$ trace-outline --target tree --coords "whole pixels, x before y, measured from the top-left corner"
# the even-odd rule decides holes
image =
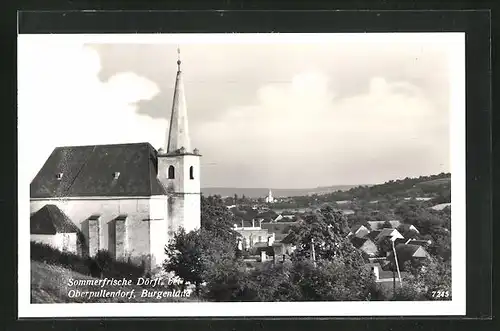
[[[214,196],[209,196],[207,197],[201,196],[201,228],[208,231],[222,240],[236,242],[237,233],[233,230],[232,230],[236,220],[232,213],[227,208],[220,197]]]
[[[217,302],[226,301],[251,301],[255,296],[250,287],[244,285],[248,283],[248,275],[241,261],[236,259],[231,260],[225,259],[214,264],[205,272],[206,284],[204,296],[208,300]]]
[[[324,301],[339,301],[368,300],[374,287],[374,280],[369,270],[363,267],[359,268],[345,263],[343,259],[336,257],[331,260],[324,260],[320,261],[315,265],[311,260],[300,260],[295,262],[290,272],[290,278],[289,283],[295,286],[289,293],[294,295],[289,299],[299,301],[309,301],[313,300]]]
[[[245,277],[240,277],[241,285],[238,289],[239,300],[244,301],[259,301],[263,302],[278,301],[293,301],[301,298],[297,285],[291,281],[291,277],[292,263],[283,263],[275,264],[271,262],[266,262],[257,265],[255,269],[247,273]]]
[[[410,229],[403,224],[401,224],[397,229],[400,233],[406,240],[411,239],[418,239],[421,237],[418,232],[415,231]]]
[[[387,219],[382,225],[380,228],[382,229],[387,228],[392,228],[392,225]]]
[[[431,258],[426,260],[415,263],[411,263],[407,262],[405,266],[406,270],[410,271],[410,275],[406,279],[405,284],[401,290],[396,292],[394,299],[397,300],[451,300],[452,296],[451,287],[451,261],[444,261],[440,258]]]
[[[168,272],[173,272],[184,281],[184,285],[188,282],[196,286],[197,294],[199,294],[202,285],[206,280],[212,270],[219,265],[227,264],[236,259],[236,243],[237,233],[232,228],[234,220],[231,214],[224,205],[222,199],[216,196],[209,196],[207,199],[202,196],[201,205],[201,229],[187,233],[182,229],[175,233],[173,238],[168,244],[165,249],[167,258],[163,265],[164,269]]]
[[[345,217],[338,211],[334,211],[331,207],[327,207],[320,210],[320,212],[315,214],[306,216],[304,221],[297,226],[292,228],[290,232],[290,240],[295,244],[297,248],[294,253],[295,258],[306,258],[311,259],[313,244],[316,257],[316,259],[331,259],[335,256],[342,255],[345,249],[349,250],[352,246],[353,251],[355,248],[345,239],[349,231]]]
[[[220,237],[216,237],[211,231],[201,229],[187,233],[182,229],[173,235],[174,237],[167,246],[165,252],[168,258],[164,263],[164,269],[168,272],[173,272],[184,281],[183,287],[187,283],[195,284],[197,293],[200,294],[201,285],[206,281],[209,274],[220,265],[231,263],[236,257],[236,242],[226,241]]]
[[[444,228],[440,228],[435,230],[432,234],[425,236],[426,238],[431,240],[431,245],[426,249],[432,256],[437,257],[443,259],[445,262],[451,259],[451,233],[448,229]]]
[[[378,250],[379,256],[384,257],[388,255],[386,254],[392,252],[392,242],[390,239],[390,237],[385,237],[378,241],[376,244]]]
[[[203,252],[199,244],[200,243],[199,232],[194,232],[186,233],[184,229],[180,229],[174,236],[173,240],[170,241],[165,250],[166,255],[168,257],[163,266],[166,272],[174,272],[176,276],[177,276],[183,280],[182,289],[183,291],[187,282],[195,284],[198,290],[203,280],[203,273],[205,270],[202,259]]]

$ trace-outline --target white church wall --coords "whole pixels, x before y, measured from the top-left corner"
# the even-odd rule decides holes
[[[47,235],[35,234],[31,234],[30,239],[31,241],[39,243],[48,245],[54,248],[59,249],[58,245],[58,241],[55,235]]]
[[[200,175],[200,156],[188,155],[184,155],[184,160],[182,166],[184,172],[183,181],[183,191],[181,192],[188,193],[200,193],[201,188]],[[190,169],[191,165],[193,168],[193,179],[191,179],[190,173]]]
[[[184,211],[185,217],[184,224],[184,228],[188,231],[194,230],[200,228],[201,224],[201,194],[184,194]]]
[[[174,232],[178,231],[179,227],[183,227],[188,232],[200,227],[201,212],[200,209],[201,200],[200,189],[200,156],[192,155],[180,155],[176,156],[159,157],[159,172],[158,176],[160,180],[171,194],[169,201],[167,210],[168,218],[168,232],[171,237]],[[168,170],[170,166],[174,166],[175,170],[175,178],[171,179],[168,178]],[[193,167],[192,177],[190,167]]]
[[[70,253],[77,254],[78,253],[77,248],[77,233],[58,233],[53,235],[31,234],[30,240],[36,242],[49,245],[52,247],[61,251],[65,251]]]
[[[87,199],[77,198],[69,198],[65,199],[33,199],[30,204],[32,214],[47,204],[53,204],[59,207],[73,222],[77,227],[81,229],[87,241],[89,237],[88,222],[89,217],[95,214],[100,214],[99,223],[99,236],[98,249],[110,250],[109,243],[110,232],[109,230],[111,222],[118,216],[124,214],[130,215],[127,224],[128,230],[137,231],[142,234],[139,236],[132,235],[130,239],[135,247],[148,252],[145,246],[148,246],[149,239],[147,237],[147,222],[140,222],[144,219],[149,218],[149,198],[114,199],[112,198],[91,198]]]
[[[161,265],[165,259],[165,247],[168,243],[169,239],[167,225],[168,217],[167,198],[163,196],[156,197],[152,197],[150,201],[150,219],[149,223],[150,229],[150,251],[152,268],[154,268]]]
[[[200,193],[200,156],[190,155],[181,155],[177,156],[158,157],[159,167],[159,172],[158,177],[162,183],[164,183],[169,192],[184,193]],[[168,178],[168,170],[170,166],[173,166],[175,170],[175,175],[173,179]],[[193,167],[193,179],[191,179],[190,167]]]

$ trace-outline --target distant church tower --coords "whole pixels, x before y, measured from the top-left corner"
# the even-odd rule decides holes
[[[158,152],[158,178],[167,191],[168,197],[168,212],[167,222],[169,237],[181,227],[182,227],[188,232],[200,227],[201,221],[200,157],[199,150],[191,148],[188,126],[188,120],[186,103],[183,84],[179,48],[178,50],[179,57],[177,62],[178,68],[173,97],[173,102],[170,123],[170,128],[166,136],[165,144]]]
[[[270,188],[268,195],[265,200],[266,200],[266,203],[271,203],[275,202],[275,199],[273,198],[271,189]]]

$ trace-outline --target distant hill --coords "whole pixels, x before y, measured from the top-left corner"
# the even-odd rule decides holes
[[[426,181],[421,182],[416,184],[417,185],[426,186],[432,186],[447,185],[451,184],[451,177],[445,177],[447,178],[442,178]]]
[[[322,198],[335,201],[340,200],[350,200],[354,199],[363,200],[392,199],[391,198],[421,198],[425,197],[430,198],[435,198],[435,203],[444,203],[450,201],[451,173],[442,173],[437,175],[425,176],[393,180],[380,184],[369,186],[358,186],[342,192],[334,192],[322,197]]]
[[[274,197],[306,197],[315,194],[323,196],[337,197],[335,200],[349,200],[353,198],[371,198],[380,197],[389,194],[400,196],[416,196],[427,193],[437,193],[443,190],[449,191],[451,182],[451,173],[442,173],[437,175],[414,177],[388,181],[382,184],[358,185],[338,185],[322,187],[298,189],[277,189],[271,188]],[[208,187],[200,189],[205,196],[212,195],[219,195],[223,197],[231,197],[236,194],[240,197],[243,195],[250,198],[266,197],[270,188],[243,188],[221,187]],[[342,192],[338,193],[339,189]]]
[[[209,187],[200,189],[205,196],[214,195],[219,195],[223,197],[231,197],[236,194],[241,197],[243,195],[250,198],[255,198],[264,197],[268,195],[269,188],[242,188],[220,187]],[[320,195],[335,192],[339,190],[344,191],[348,190],[359,185],[337,185],[335,186],[311,188],[297,189],[275,189],[271,188],[274,197],[304,196],[316,194]]]

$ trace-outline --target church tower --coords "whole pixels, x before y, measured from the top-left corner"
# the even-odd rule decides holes
[[[267,203],[272,203],[274,202],[274,198],[273,198],[271,189],[269,189],[269,191],[268,195],[265,200],[266,200]]]
[[[182,76],[180,55],[177,62],[178,68],[175,83],[170,121],[170,128],[166,135],[165,144],[158,152],[158,178],[165,188],[168,196],[167,209],[167,222],[169,237],[181,227],[182,227],[188,232],[200,227],[201,221],[200,156],[198,149],[192,149],[189,135],[187,110]]]

